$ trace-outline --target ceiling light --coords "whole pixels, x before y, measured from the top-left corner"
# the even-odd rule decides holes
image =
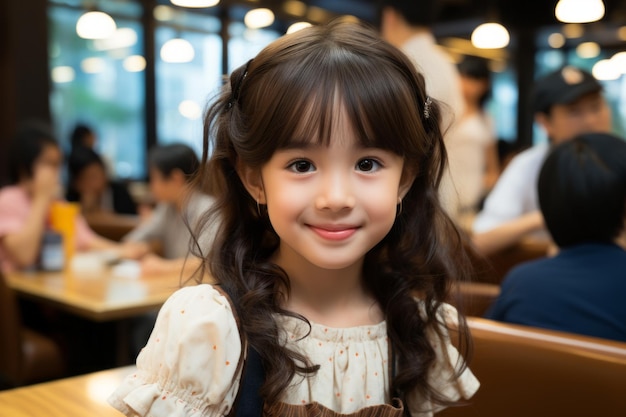
[[[140,55],[132,55],[127,57],[123,61],[123,66],[126,71],[131,72],[139,72],[143,71],[146,67],[146,61],[144,57]]]
[[[565,43],[565,38],[563,34],[556,32],[558,33],[553,33],[549,35],[548,39],[548,43],[552,48],[557,49],[563,47]]]
[[[595,78],[599,80],[616,80],[622,75],[609,59],[604,59],[599,61],[594,65],[592,69],[592,73]]]
[[[153,8],[153,15],[156,20],[161,21],[168,21],[173,19],[175,14],[175,12],[173,8],[169,6],[163,5],[159,5]]]
[[[106,66],[104,59],[99,57],[90,57],[82,60],[80,65],[83,72],[91,74],[95,74],[100,73],[104,71]]]
[[[600,53],[600,46],[595,42],[585,42],[580,44],[576,48],[576,53],[579,57],[587,59],[597,57]]]
[[[112,36],[116,29],[116,24],[112,17],[105,13],[97,11],[92,11],[83,14],[78,20],[76,26],[76,32],[81,38],[90,39],[103,39]]]
[[[598,21],[605,15],[605,7],[602,0],[560,0],[555,7],[555,16],[559,21],[567,23],[584,23]]]
[[[626,74],[626,52],[618,52],[611,57],[610,60],[617,70],[622,74]]]
[[[186,118],[191,120],[195,120],[199,119],[202,115],[202,110],[199,104],[192,100],[184,100],[179,103],[178,110],[181,115]]]
[[[298,31],[307,27],[308,27],[312,26],[312,24],[308,22],[296,22],[289,26],[289,27],[285,33],[290,34]]]
[[[210,7],[214,6],[218,4],[220,0],[170,0],[172,4],[182,7],[193,8],[201,8]]]
[[[169,63],[184,63],[192,61],[195,55],[195,52],[191,43],[184,39],[180,38],[176,38],[168,41],[163,45],[160,51],[160,55],[162,60]]]
[[[138,39],[136,31],[131,28],[118,28],[111,36],[105,39],[98,39],[94,40],[94,48],[97,50],[108,50],[124,48],[130,47],[136,44]]]
[[[266,27],[271,25],[274,21],[274,13],[270,9],[264,8],[257,8],[247,12],[244,18],[244,22],[247,27],[251,29],[256,29]]]
[[[496,23],[484,23],[475,28],[471,35],[471,41],[474,47],[481,49],[493,49],[504,48],[509,44],[510,38],[509,34],[506,28],[500,24]]]
[[[53,82],[58,83],[65,83],[73,81],[75,78],[75,72],[73,68],[69,66],[56,66],[51,71],[51,78]]]

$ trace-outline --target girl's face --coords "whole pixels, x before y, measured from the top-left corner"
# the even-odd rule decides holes
[[[257,188],[248,188],[254,198],[258,198],[260,204],[266,204],[270,221],[280,240],[277,264],[286,263],[300,265],[304,262],[325,269],[344,269],[362,262],[366,253],[385,237],[395,221],[397,206],[408,187],[401,188],[401,179],[403,171],[403,158],[391,152],[377,148],[363,148],[355,137],[349,125],[339,120],[336,124],[329,146],[320,145],[307,141],[276,151],[272,157],[261,169],[261,182]]]
[[[63,158],[60,150],[58,146],[49,144],[43,147],[40,154],[34,162],[33,167],[33,173],[39,169],[43,167],[54,170],[60,172],[62,164]]]
[[[76,188],[80,193],[87,192],[95,193],[99,194],[104,192],[107,184],[107,179],[104,167],[97,163],[92,163],[83,169],[76,181]]]

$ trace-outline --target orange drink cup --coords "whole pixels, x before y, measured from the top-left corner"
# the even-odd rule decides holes
[[[52,203],[50,210],[50,216],[51,228],[63,236],[63,242],[65,261],[65,265],[67,266],[74,253],[76,246],[76,220],[80,210],[79,204],[65,201],[56,201]]]

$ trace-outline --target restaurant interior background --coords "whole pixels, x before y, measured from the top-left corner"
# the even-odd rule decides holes
[[[214,6],[199,8],[175,6],[168,0],[13,0],[0,2],[0,107],[0,145],[3,149],[19,121],[31,118],[50,119],[60,141],[66,146],[71,130],[78,121],[91,125],[98,134],[98,149],[109,163],[113,177],[144,181],[146,175],[145,158],[151,145],[182,141],[201,151],[203,108],[222,83],[223,76],[247,60],[297,22],[322,23],[338,16],[351,15],[376,24],[377,0],[213,0]],[[433,29],[439,43],[458,61],[465,53],[490,58],[494,75],[494,86],[488,109],[496,119],[498,138],[524,146],[546,139],[533,124],[528,102],[533,79],[565,64],[574,64],[592,71],[604,83],[606,96],[614,111],[615,132],[626,136],[626,2],[619,0],[568,0],[576,4],[601,3],[604,7],[603,17],[596,22],[563,24],[555,16],[556,0],[440,0],[437,21]],[[85,39],[77,34],[77,21],[88,11],[103,11],[114,19],[115,31],[105,39]],[[472,44],[472,33],[479,25],[491,22],[500,23],[508,30],[509,41],[504,47],[481,49]],[[273,21],[258,29],[244,22],[249,11],[268,7],[273,13]]]

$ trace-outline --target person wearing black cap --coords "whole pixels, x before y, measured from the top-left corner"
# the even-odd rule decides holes
[[[548,137],[548,142],[534,146],[515,157],[501,175],[485,202],[483,210],[478,214],[473,224],[473,240],[478,250],[487,255],[512,245],[524,238],[533,235],[548,239],[542,216],[538,209],[537,180],[541,166],[551,147],[569,140],[579,134],[593,132],[609,133],[611,129],[611,111],[602,94],[602,86],[589,72],[572,66],[566,66],[537,80],[533,92],[533,107],[536,122],[544,129]]]

